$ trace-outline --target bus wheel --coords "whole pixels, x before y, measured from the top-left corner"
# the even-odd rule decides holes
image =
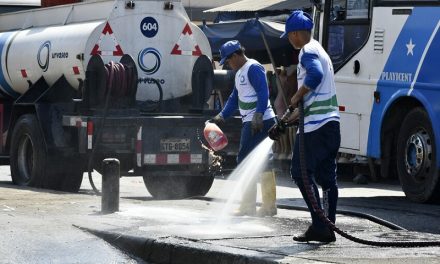
[[[439,173],[436,162],[436,155],[435,140],[431,123],[427,113],[424,109],[419,107],[414,109],[408,113],[404,120],[398,137],[397,148],[397,166],[398,174],[403,190],[408,198],[413,201],[422,203],[429,202],[439,202],[439,194],[440,188],[439,177]]]

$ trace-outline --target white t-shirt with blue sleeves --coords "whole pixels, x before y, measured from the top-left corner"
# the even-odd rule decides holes
[[[304,105],[304,133],[311,132],[318,129],[328,122],[333,121],[338,121],[340,119],[335,87],[333,66],[330,58],[320,44],[315,40],[313,39],[302,48],[299,54],[299,63],[297,69],[298,88],[304,85],[311,90],[303,97]]]
[[[235,86],[221,114],[225,118],[230,117],[237,108],[238,108],[242,117],[242,121],[245,122],[251,121],[255,112],[263,113],[263,120],[266,120],[275,117],[274,112],[270,104],[268,86],[265,71],[262,65],[255,60],[249,58],[246,63],[238,70],[235,76]]]

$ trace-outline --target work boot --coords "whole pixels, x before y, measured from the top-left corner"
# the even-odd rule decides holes
[[[256,214],[256,201],[257,189],[257,185],[255,181],[252,181],[244,193],[241,200],[240,207],[236,210],[233,213],[234,216],[255,216]]]
[[[233,212],[233,216],[238,216],[236,217],[243,216],[254,216],[256,215],[256,211],[255,204],[252,208],[252,206],[241,206]]]
[[[306,232],[301,235],[297,236],[294,236],[293,239],[294,241],[303,242],[315,241],[328,243],[330,242],[334,242],[337,240],[333,231],[326,227],[322,230],[314,228],[313,226],[309,226],[309,227]]]
[[[261,207],[258,209],[257,214],[258,217],[273,216],[277,214],[276,199],[276,190],[275,173],[272,169],[272,171],[267,171],[262,173],[261,181],[262,203]]]

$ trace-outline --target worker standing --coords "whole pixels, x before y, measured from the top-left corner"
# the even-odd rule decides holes
[[[242,117],[242,126],[239,151],[237,158],[237,164],[241,163],[252,150],[268,136],[268,131],[275,123],[275,115],[269,100],[269,92],[265,70],[261,64],[255,60],[246,57],[244,49],[237,40],[231,40],[222,45],[220,52],[221,58],[220,65],[227,63],[231,69],[237,71],[235,77],[235,86],[224,107],[221,112],[211,120],[218,124],[222,123],[235,112],[238,108]],[[277,211],[276,206],[276,189],[275,176],[273,171],[264,171],[261,177],[262,197],[263,203],[257,213],[256,207],[257,181],[251,182],[244,192],[239,209],[234,213],[237,217],[246,215],[251,216],[257,215],[262,217],[276,215]]]
[[[295,109],[301,100],[304,106],[304,137],[305,157],[307,168],[307,173],[311,186],[305,186],[301,176],[298,137],[297,133],[291,164],[291,176],[299,188],[311,214],[312,224],[304,234],[292,238],[296,241],[305,242],[309,241],[332,242],[336,240],[334,232],[328,228],[313,209],[306,193],[306,188],[311,188],[316,198],[318,206],[322,208],[316,183],[322,186],[323,192],[323,212],[334,224],[336,219],[336,210],[338,195],[338,190],[336,178],[336,157],[340,144],[340,132],[339,113],[336,95],[333,67],[330,58],[321,45],[312,38],[311,31],[314,23],[308,13],[297,10],[291,14],[286,22],[285,31],[281,37],[287,38],[293,47],[300,50],[297,72],[298,90],[291,99],[291,106]],[[298,118],[298,110],[286,121],[291,122]]]

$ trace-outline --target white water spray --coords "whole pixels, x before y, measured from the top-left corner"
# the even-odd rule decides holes
[[[211,203],[212,206],[210,212],[195,212],[184,208],[155,206],[143,207],[136,206],[117,213],[129,217],[140,217],[150,219],[160,219],[168,223],[165,225],[159,225],[162,229],[158,228],[158,225],[146,225],[138,229],[149,232],[157,232],[161,230],[168,234],[186,234],[190,236],[207,238],[230,237],[235,237],[236,235],[265,234],[273,232],[272,228],[264,224],[261,219],[253,218],[231,218],[231,212],[238,206],[237,202],[241,200],[241,196],[251,182],[255,182],[267,164],[273,143],[271,139],[267,138],[254,149],[240,164],[230,175],[224,187],[216,196],[223,199],[227,199],[227,203]]]
[[[231,183],[232,181],[234,185],[231,192],[231,186],[227,185],[225,187],[220,193],[220,198],[227,198],[227,201],[222,210],[217,222],[219,225],[223,225],[231,219],[231,214],[233,210],[233,207],[238,206],[234,202],[241,200],[241,197],[251,182],[256,182],[258,177],[259,177],[266,166],[268,162],[270,153],[272,148],[273,142],[270,138],[267,138],[259,144],[238,166],[231,174],[228,179]]]

